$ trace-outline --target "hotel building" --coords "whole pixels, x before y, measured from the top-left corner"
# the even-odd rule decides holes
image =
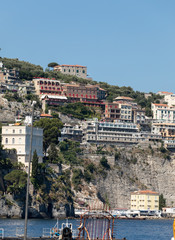
[[[8,126],[2,126],[2,145],[7,149],[16,149],[18,162],[20,162],[25,165],[26,169],[28,167],[29,159],[30,145],[31,127],[27,126],[17,125],[10,125]],[[42,163],[43,155],[43,129],[37,128],[33,128],[32,150],[32,155],[36,149],[37,153],[39,159],[39,163]]]
[[[150,210],[155,211],[159,210],[159,193],[157,192],[152,191],[148,190],[143,190],[139,191],[136,191],[131,193],[131,210],[149,211]]]

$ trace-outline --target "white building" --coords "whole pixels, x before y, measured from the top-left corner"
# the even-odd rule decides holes
[[[159,95],[164,96],[165,96],[173,94],[172,92],[162,91],[160,91],[156,93]]]
[[[29,160],[30,143],[31,127],[27,126],[15,125],[11,125],[7,126],[2,126],[2,145],[7,149],[16,149],[17,153],[18,162],[20,162],[24,164],[27,169]],[[43,129],[37,128],[33,128],[32,150],[32,155],[36,149],[39,160],[39,163],[42,163],[43,153]]]
[[[175,122],[175,108],[170,107],[166,104],[158,104],[152,103],[151,107],[153,114],[153,119],[158,121],[161,122]]]
[[[127,144],[135,144],[152,141],[153,140],[159,140],[161,139],[161,135],[157,135],[149,133],[143,132],[139,132],[139,130],[136,124],[132,123],[123,122],[115,120],[114,122],[98,122],[98,120],[90,121],[91,120],[84,122],[82,127],[83,131],[83,136],[82,140],[85,142],[100,144],[118,144],[122,143]]]
[[[175,106],[175,94],[171,94],[169,95],[165,95],[164,97],[165,103],[166,101],[168,105],[171,106]]]
[[[85,78],[86,80],[87,76],[87,68],[86,66],[76,65],[59,65],[54,67],[54,71],[59,71],[64,74],[73,75],[77,76],[78,77]]]

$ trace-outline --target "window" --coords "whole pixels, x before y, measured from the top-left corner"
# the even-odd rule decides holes
[[[20,129],[19,131],[20,135],[22,133],[22,129]]]
[[[77,73],[79,73],[79,70],[76,70]]]
[[[20,137],[19,140],[19,144],[23,143],[22,142]]]
[[[15,138],[12,138],[12,144],[16,143],[15,142]]]
[[[8,138],[6,138],[5,141],[6,144],[8,144]]]
[[[13,133],[15,133],[15,129],[13,129]]]

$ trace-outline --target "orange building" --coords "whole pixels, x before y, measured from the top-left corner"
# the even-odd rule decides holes
[[[114,102],[112,103],[110,103],[106,102],[105,105],[105,119],[110,120],[115,120],[120,119],[120,111],[119,104]]]

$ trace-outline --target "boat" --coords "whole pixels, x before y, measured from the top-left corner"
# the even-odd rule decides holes
[[[57,221],[54,227],[52,228],[45,228],[43,229],[43,233],[42,237],[44,238],[48,237],[51,238],[62,239],[67,240],[76,239],[78,235],[78,231],[77,229],[73,229],[73,225],[71,222],[70,224],[67,218],[66,222],[61,224],[61,228],[59,225],[59,222],[57,218]]]
[[[65,222],[67,223],[62,223],[61,228],[59,228],[59,223],[58,218],[54,227],[50,229],[43,229],[43,237],[45,238],[47,237],[62,240],[74,240],[72,239],[81,240],[121,240],[117,238],[116,237],[114,231],[114,224],[115,218],[110,212],[103,210],[88,210],[83,214],[81,215],[80,222],[78,229],[73,229],[73,225],[67,221]],[[127,238],[122,238],[125,239]]]

